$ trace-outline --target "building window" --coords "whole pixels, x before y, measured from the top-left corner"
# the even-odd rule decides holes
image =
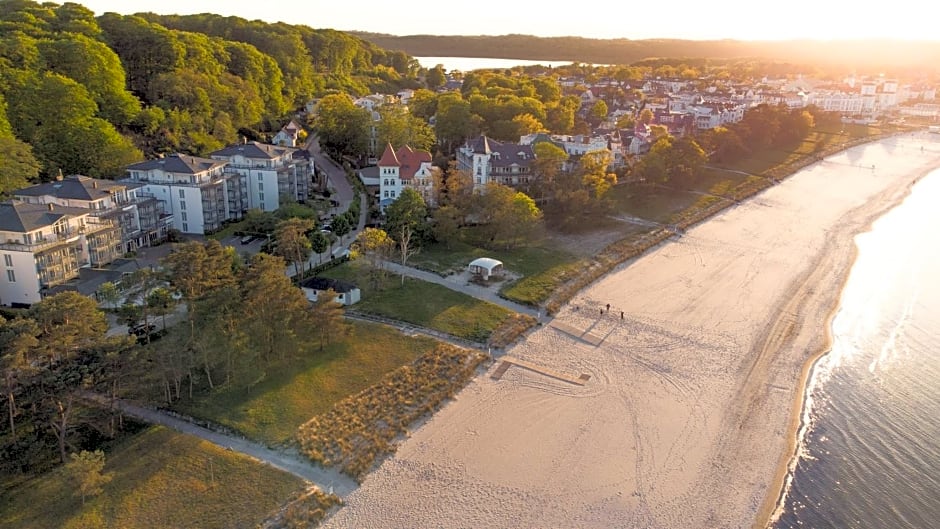
[[[187,217],[187,213],[185,212],[181,212],[181,220],[185,222],[188,220]]]
[[[263,193],[259,193],[259,200],[262,202],[264,202],[264,193],[262,192]]]
[[[15,282],[15,275],[14,270],[10,269],[12,270],[7,270],[7,277],[9,282]]]
[[[393,189],[390,193],[390,197],[395,199],[396,193]]]
[[[12,267],[13,266],[12,257],[10,254],[4,254],[4,259],[6,266],[8,266]]]
[[[263,182],[258,182],[258,187],[259,191],[263,191],[264,189]]]
[[[185,198],[185,193],[183,189],[179,189],[178,193],[180,198]]]
[[[186,209],[186,203],[185,201],[181,201],[180,204],[180,209],[181,211],[185,211]]]
[[[189,231],[188,224],[184,222],[183,224],[182,222],[182,230],[183,232],[187,232]]]
[[[387,198],[389,197],[389,192],[390,191],[386,190],[384,192],[384,197]]]

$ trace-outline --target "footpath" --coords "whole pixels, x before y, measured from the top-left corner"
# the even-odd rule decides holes
[[[213,430],[196,424],[189,419],[164,411],[140,406],[118,398],[113,401],[105,396],[85,391],[80,398],[108,408],[113,405],[126,415],[148,423],[161,425],[185,434],[196,436],[226,449],[245,455],[283,471],[301,478],[315,485],[322,491],[334,494],[342,498],[354,491],[358,486],[352,479],[334,470],[317,466],[302,456],[272,449],[263,445],[235,435]]]

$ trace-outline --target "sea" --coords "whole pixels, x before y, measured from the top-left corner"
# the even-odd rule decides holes
[[[779,518],[770,526],[774,529],[808,528],[869,529],[940,528],[940,243],[937,232],[940,225],[940,171],[934,171],[914,185],[910,197],[874,223],[871,231],[857,236],[858,255],[844,289],[833,325],[833,349],[815,364],[804,408],[804,431],[790,487],[782,501]]]
[[[423,68],[432,68],[439,64],[443,65],[445,71],[449,72],[455,70],[465,72],[480,69],[507,69],[516,66],[527,66],[540,65],[554,68],[560,66],[572,64],[572,61],[549,61],[514,59],[488,58],[448,57],[414,57]]]

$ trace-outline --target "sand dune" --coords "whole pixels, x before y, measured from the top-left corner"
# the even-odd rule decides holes
[[[375,470],[324,525],[335,528],[593,527],[600,528],[736,528],[762,524],[779,493],[782,466],[790,456],[806,363],[826,347],[828,322],[854,255],[853,237],[905,195],[912,181],[940,163],[940,138],[926,134],[895,138],[852,149],[808,168],[779,185],[693,229],[591,285],[544,326],[505,354],[549,371],[589,378],[582,387],[515,365],[498,379],[481,375],[401,445],[397,454]],[[600,314],[609,302],[612,311]]]

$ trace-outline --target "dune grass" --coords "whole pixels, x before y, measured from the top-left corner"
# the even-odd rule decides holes
[[[434,350],[419,357],[414,363],[391,372],[376,384],[336,404],[329,412],[313,418],[298,429],[297,438],[303,452],[314,461],[327,466],[339,466],[344,473],[360,480],[381,458],[394,453],[396,439],[407,431],[408,427],[420,418],[438,408],[443,401],[451,397],[471,379],[487,356],[477,351],[463,349],[447,344],[439,344]]]
[[[0,497],[0,525],[6,529],[47,528],[77,529],[118,528],[153,529],[174,528],[207,529],[253,528],[305,485],[300,479],[199,439],[156,426],[147,429],[119,444],[107,454],[106,472],[113,472],[113,479],[98,497],[88,498],[85,506],[57,471],[33,479]]]
[[[250,390],[221,388],[193,401],[181,403],[178,408],[181,412],[210,420],[234,429],[253,439],[273,444],[286,442],[293,438],[297,428],[313,416],[329,410],[336,402],[373,384],[384,375],[433,349],[435,342],[429,338],[404,336],[396,330],[384,326],[365,323],[354,323],[348,336],[327,346],[324,350],[269,371],[264,379]]]

